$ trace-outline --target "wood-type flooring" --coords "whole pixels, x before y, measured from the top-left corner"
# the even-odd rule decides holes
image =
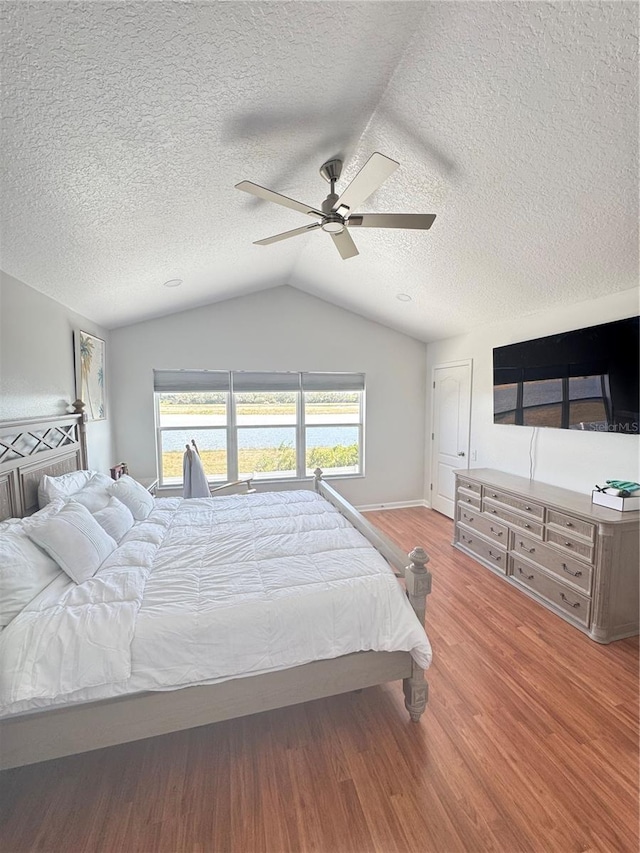
[[[399,684],[390,684],[281,710],[9,771],[1,775],[0,849],[5,853],[44,851],[59,853],[259,853],[469,853],[533,851],[537,853],[638,853],[638,639],[600,646],[451,547],[452,521],[430,510],[417,508],[369,513],[368,517],[407,551],[419,543],[429,551],[434,584],[427,608],[427,627],[434,651],[428,708],[419,725],[409,722]]]

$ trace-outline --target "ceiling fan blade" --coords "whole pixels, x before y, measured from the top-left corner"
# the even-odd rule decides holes
[[[255,245],[267,245],[296,236],[301,235],[316,228],[320,227],[321,223],[315,223],[278,234],[271,237],[260,240],[254,242]]]
[[[398,167],[399,163],[375,151],[343,192],[332,209],[337,210],[341,207],[346,207],[352,210],[371,195]]]
[[[437,215],[429,214],[354,214],[349,217],[347,222],[349,227],[366,227],[387,228],[410,229],[421,229],[426,230],[430,229]]]
[[[348,259],[359,254],[358,250],[346,227],[341,233],[331,233],[331,237],[343,260],[344,259]]]
[[[314,208],[248,181],[242,181],[234,187],[265,200],[273,202],[311,216],[323,216],[322,212]]]

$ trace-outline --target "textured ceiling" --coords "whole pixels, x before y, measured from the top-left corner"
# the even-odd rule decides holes
[[[192,2],[4,2],[0,3],[2,50],[2,269],[105,327],[113,327],[285,282],[426,341],[456,334],[478,325],[634,287],[638,285],[638,6],[632,2]],[[245,178],[317,207],[329,189],[317,171],[325,160],[338,155],[346,161],[339,191],[376,149],[402,165],[362,207],[362,211],[436,213],[431,232],[358,229],[352,233],[362,254],[343,262],[326,234],[319,231],[264,248],[251,242],[311,222],[307,217],[236,191],[233,185]],[[183,287],[167,289],[163,281],[183,278]],[[398,292],[410,294],[412,302],[397,301]]]

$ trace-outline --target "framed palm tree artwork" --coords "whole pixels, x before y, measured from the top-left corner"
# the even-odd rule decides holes
[[[77,396],[85,403],[85,411],[89,421],[104,420],[106,416],[105,363],[106,357],[106,348],[105,341],[91,334],[78,329],[74,334],[75,348],[76,389]]]

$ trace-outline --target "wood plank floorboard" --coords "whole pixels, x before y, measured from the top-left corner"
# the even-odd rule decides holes
[[[430,553],[434,587],[427,606],[427,628],[434,650],[428,709],[418,726],[408,721],[400,684],[391,684],[250,717],[4,772],[0,777],[0,850],[7,853],[380,853],[635,853],[639,850],[638,771],[638,637],[601,647],[452,547],[452,521],[431,510],[413,508],[368,513],[368,518],[406,551],[421,543]]]

